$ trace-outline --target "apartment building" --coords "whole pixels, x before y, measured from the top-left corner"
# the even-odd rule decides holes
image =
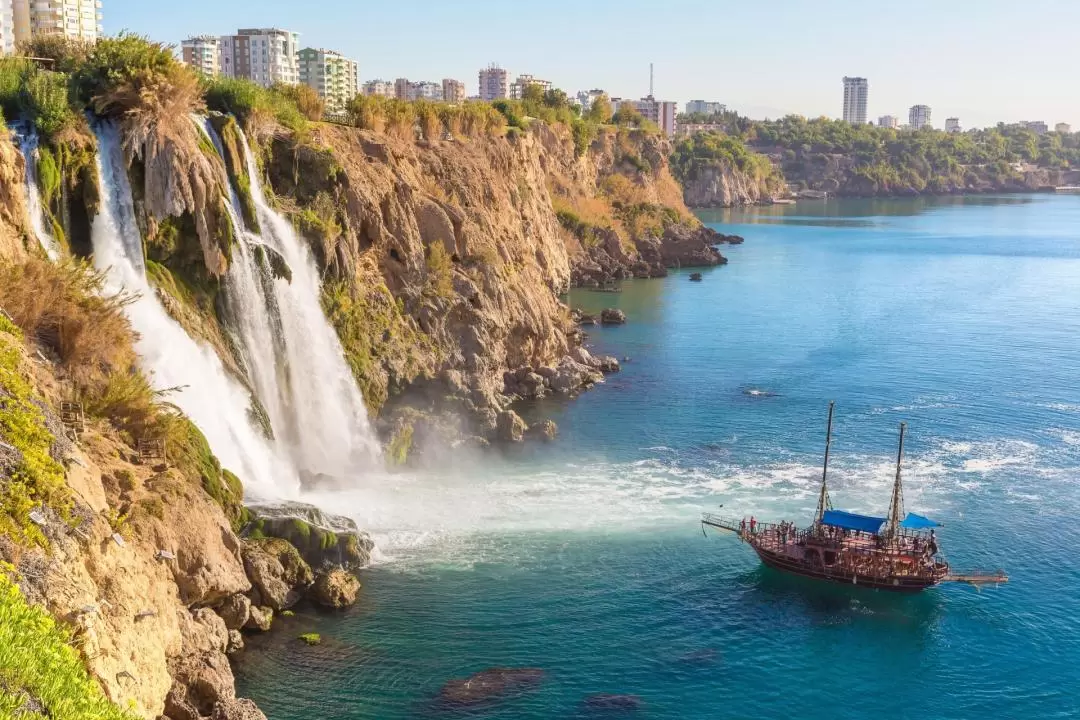
[[[479,71],[479,99],[485,101],[509,98],[509,74],[507,70],[501,68],[497,65],[493,64]]]
[[[216,36],[203,35],[189,38],[182,41],[181,50],[183,62],[207,76],[212,77],[221,74],[221,38]]]
[[[865,124],[867,120],[868,90],[868,79],[861,77],[843,77],[844,90],[842,119],[852,124]]]
[[[378,79],[365,82],[362,89],[363,95],[370,96],[395,97],[395,83]]]
[[[594,89],[587,91],[579,91],[575,96],[574,101],[576,104],[581,106],[584,111],[590,110],[594,102],[601,96],[607,93],[603,90],[594,88]]]
[[[0,14],[4,14],[10,7],[14,45],[38,36],[60,35],[68,38],[94,42],[103,35],[102,20],[102,0],[0,0]]]
[[[1071,134],[1071,125],[1067,123],[1057,123],[1055,126],[1055,132],[1062,134]]]
[[[294,85],[300,82],[298,47],[298,33],[275,28],[261,29],[241,29],[234,35],[220,37],[220,68],[222,74],[232,77],[248,79],[264,87],[279,83]]]
[[[15,49],[14,7],[12,0],[0,0],[0,56],[9,55],[13,53]]]
[[[613,110],[617,113],[622,106],[628,105],[641,114],[643,118],[656,124],[667,136],[674,136],[677,130],[676,121],[678,106],[677,102],[667,101],[657,101],[652,95],[637,101],[632,100],[612,99]]]
[[[958,133],[962,132],[962,127],[959,118],[952,117],[954,118],[947,118],[945,122],[945,128],[946,132],[954,133]]]
[[[526,89],[531,86],[540,86],[545,93],[552,88],[552,82],[536,78],[529,74],[521,74],[517,78],[509,87],[509,94],[510,98],[519,100],[524,98]]]
[[[1021,121],[1020,125],[1026,129],[1030,130],[1035,133],[1041,135],[1047,133],[1049,130],[1048,124],[1043,121]]]
[[[324,49],[306,48],[298,52],[299,82],[314,88],[325,102],[326,109],[331,112],[341,112],[358,93],[358,64],[336,52]]]
[[[898,128],[899,124],[899,120],[897,117],[890,115],[879,116],[877,123],[878,127],[894,129]]]
[[[695,114],[712,115],[725,113],[727,109],[726,105],[718,102],[710,102],[702,100],[693,100],[686,103],[685,110],[687,115]]]
[[[915,105],[910,108],[909,113],[909,125],[912,130],[918,130],[931,127],[931,108],[926,105]]]
[[[461,103],[466,101],[466,91],[464,82],[447,78],[442,80],[442,95],[444,101],[452,103]]]

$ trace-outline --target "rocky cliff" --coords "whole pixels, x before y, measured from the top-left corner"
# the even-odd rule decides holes
[[[876,197],[986,193],[1041,192],[1080,181],[1080,171],[1052,169],[1024,163],[985,165],[953,165],[948,171],[936,172],[924,166],[901,167],[883,166],[867,166],[852,154],[787,150],[771,147],[759,147],[758,151],[766,154],[783,173],[792,191],[796,193],[805,190],[824,192],[841,197]]]
[[[693,177],[684,179],[683,184],[685,204],[694,208],[707,208],[732,207],[770,203],[779,191],[775,181],[757,178],[726,163],[718,161],[698,168]]]
[[[4,134],[0,141],[0,426],[0,571],[15,578],[26,601],[46,609],[76,636],[93,683],[83,686],[142,716],[187,720],[259,717],[257,708],[236,699],[228,656],[243,648],[243,632],[267,631],[276,616],[304,598],[334,607],[354,601],[360,585],[350,574],[366,564],[372,543],[354,525],[301,508],[244,508],[242,482],[217,463],[199,429],[156,395],[136,362],[133,333],[122,312],[124,301],[102,293],[102,279],[84,264],[100,191],[88,170],[96,145],[84,126],[43,143],[43,153],[63,166],[43,211],[63,237],[63,261],[49,263],[28,236],[23,160]],[[550,422],[529,429],[510,407],[516,399],[584,390],[618,368],[616,359],[595,357],[582,347],[576,321],[558,297],[574,283],[598,284],[620,277],[661,275],[670,267],[724,262],[713,245],[726,239],[701,227],[688,211],[667,166],[664,138],[606,127],[582,154],[566,129],[537,123],[525,133],[428,141],[317,123],[296,132],[266,121],[248,127],[260,177],[272,202],[307,239],[322,273],[322,304],[373,415],[379,416],[392,463],[407,462],[418,450],[455,443],[552,439],[558,431]],[[234,238],[225,213],[230,179],[244,214],[253,222],[248,173],[236,120],[220,115],[213,120],[222,138],[222,154],[201,138],[185,114],[182,121],[122,129],[149,278],[167,309],[191,335],[216,348],[229,372],[248,382],[231,340],[225,292]],[[166,459],[146,450],[146,438],[162,439],[169,449]],[[267,257],[274,274],[286,279],[290,271],[279,258]],[[15,688],[31,704],[41,701],[30,689]]]

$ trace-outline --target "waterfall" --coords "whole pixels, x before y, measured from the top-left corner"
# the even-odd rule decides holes
[[[126,314],[139,337],[135,345],[142,365],[156,389],[181,388],[169,397],[201,429],[221,463],[242,478],[249,495],[268,499],[296,496],[298,471],[250,421],[251,394],[229,376],[215,350],[196,343],[166,312],[145,278],[145,264],[141,236],[136,221],[118,129],[112,123],[99,123],[95,128],[99,149],[97,164],[102,192],[100,211],[93,221],[92,234],[95,267],[106,273],[108,292],[137,294],[137,299],[125,307]]]
[[[24,129],[20,128],[16,130],[21,152],[25,160],[27,191],[28,210],[34,235],[50,260],[56,261],[60,255],[60,246],[53,234],[46,226],[38,181],[37,161],[39,140],[36,130],[31,126]]]
[[[241,239],[226,284],[231,315],[244,339],[246,361],[251,381],[273,425],[276,438],[304,475],[342,480],[375,467],[382,450],[369,424],[366,406],[345,359],[339,339],[325,317],[320,302],[321,280],[313,257],[290,223],[268,206],[262,188],[259,172],[245,135],[239,133],[261,236],[246,230],[235,200],[231,216]],[[278,254],[291,269],[291,279],[272,277],[264,254],[268,252]]]

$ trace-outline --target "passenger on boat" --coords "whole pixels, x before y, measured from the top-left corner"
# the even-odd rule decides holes
[[[751,534],[756,534],[756,528],[757,522],[754,516],[751,516],[750,523],[750,530]]]

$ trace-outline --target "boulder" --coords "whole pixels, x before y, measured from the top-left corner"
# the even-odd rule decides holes
[[[599,370],[605,373],[616,373],[621,371],[621,367],[618,359],[612,356],[602,356],[597,359],[597,366]]]
[[[250,609],[250,615],[244,629],[266,632],[271,629],[273,617],[273,610],[269,607],[252,605]]]
[[[319,574],[311,591],[312,598],[318,603],[326,607],[335,608],[343,608],[351,605],[356,602],[361,586],[360,582],[356,576],[341,568],[335,568]]]
[[[558,425],[553,421],[548,419],[529,427],[526,433],[527,437],[541,440],[548,442],[555,440],[558,434]]]
[[[222,619],[229,630],[237,630],[244,627],[250,617],[251,609],[251,600],[242,594],[236,594],[227,598],[217,609],[217,613]]]
[[[451,680],[442,687],[438,698],[445,704],[455,706],[473,706],[506,698],[534,688],[540,684],[544,677],[544,671],[537,668],[491,668],[474,674],[467,678]]]
[[[586,348],[578,346],[579,347],[572,348],[568,354],[569,357],[580,364],[592,367],[596,366],[596,360],[589,352]]]
[[[245,568],[253,586],[252,599],[257,604],[268,606],[274,610],[279,611],[292,607],[300,600],[300,595],[284,579],[285,569],[277,558],[255,546],[249,546],[244,549],[243,556]]]
[[[230,630],[228,634],[228,642],[226,648],[226,654],[231,656],[243,650],[244,646],[243,638],[239,630]]]
[[[502,442],[515,443],[523,441],[527,426],[523,419],[513,410],[505,410],[498,415],[497,422],[497,436]]]
[[[210,716],[210,720],[267,720],[266,716],[250,699],[231,699],[217,702]]]
[[[627,322],[626,314],[622,310],[611,308],[602,310],[600,318],[601,324],[606,325],[621,325]]]

